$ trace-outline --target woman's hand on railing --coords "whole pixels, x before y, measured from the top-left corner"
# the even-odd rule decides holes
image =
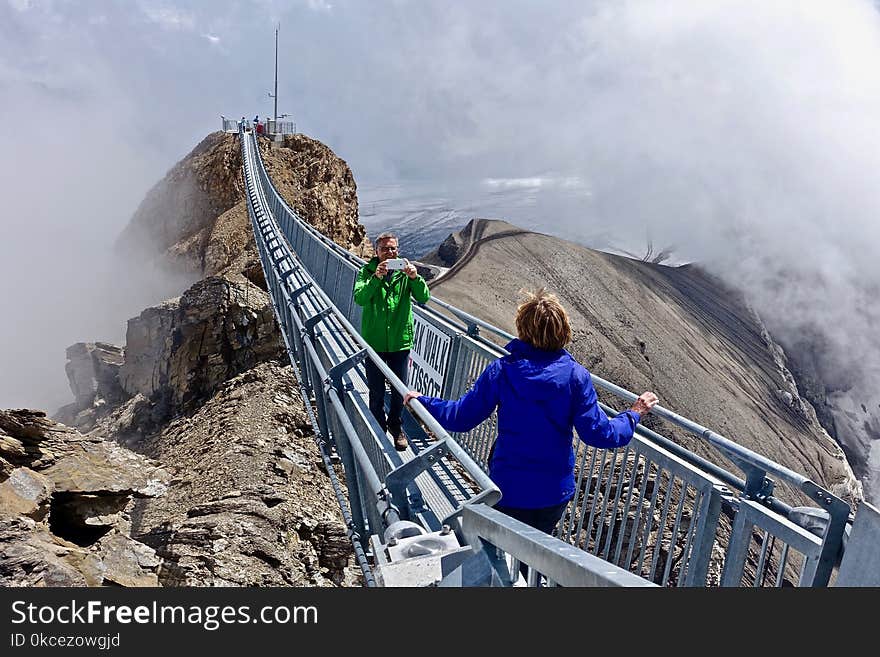
[[[408,405],[412,399],[417,399],[422,396],[422,392],[412,391],[407,392],[403,400],[403,405]]]
[[[644,417],[659,401],[655,393],[648,391],[641,394],[635,401],[630,410],[632,410],[638,413],[640,417]]]

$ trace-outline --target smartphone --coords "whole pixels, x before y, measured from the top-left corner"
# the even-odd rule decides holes
[[[401,270],[405,268],[407,263],[405,259],[401,258],[395,258],[393,259],[389,259],[384,261],[386,266],[389,271],[394,270]]]

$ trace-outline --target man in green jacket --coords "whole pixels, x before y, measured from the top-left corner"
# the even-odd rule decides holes
[[[376,255],[360,269],[354,285],[354,302],[363,307],[361,333],[364,338],[400,380],[407,384],[409,356],[413,343],[413,327],[412,298],[423,304],[429,300],[430,293],[425,281],[418,273],[415,266],[407,260],[402,270],[388,270],[387,261],[398,258],[398,239],[392,233],[383,233],[375,240]],[[369,407],[382,429],[389,432],[397,450],[405,450],[409,444],[401,429],[402,397],[392,386],[389,412],[387,419],[384,410],[385,377],[371,359],[366,359],[366,370],[369,393]]]

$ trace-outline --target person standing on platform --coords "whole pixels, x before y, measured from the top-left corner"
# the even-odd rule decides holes
[[[375,256],[359,270],[353,292],[355,303],[363,307],[361,333],[365,340],[401,381],[407,383],[410,352],[414,339],[412,301],[426,303],[430,297],[430,292],[424,279],[419,275],[415,266],[405,259],[403,269],[389,269],[389,261],[396,262],[398,258],[398,239],[393,233],[382,233],[375,241]],[[403,396],[392,387],[389,411],[387,417],[384,409],[385,377],[372,360],[366,359],[366,370],[369,393],[369,407],[382,429],[391,434],[396,450],[407,450],[408,442],[402,431]]]

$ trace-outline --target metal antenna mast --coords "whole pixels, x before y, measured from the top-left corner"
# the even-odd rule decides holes
[[[277,109],[277,98],[278,76],[278,34],[280,26],[279,22],[275,32],[275,69],[274,92],[274,124],[277,131],[277,122],[278,118]]]

